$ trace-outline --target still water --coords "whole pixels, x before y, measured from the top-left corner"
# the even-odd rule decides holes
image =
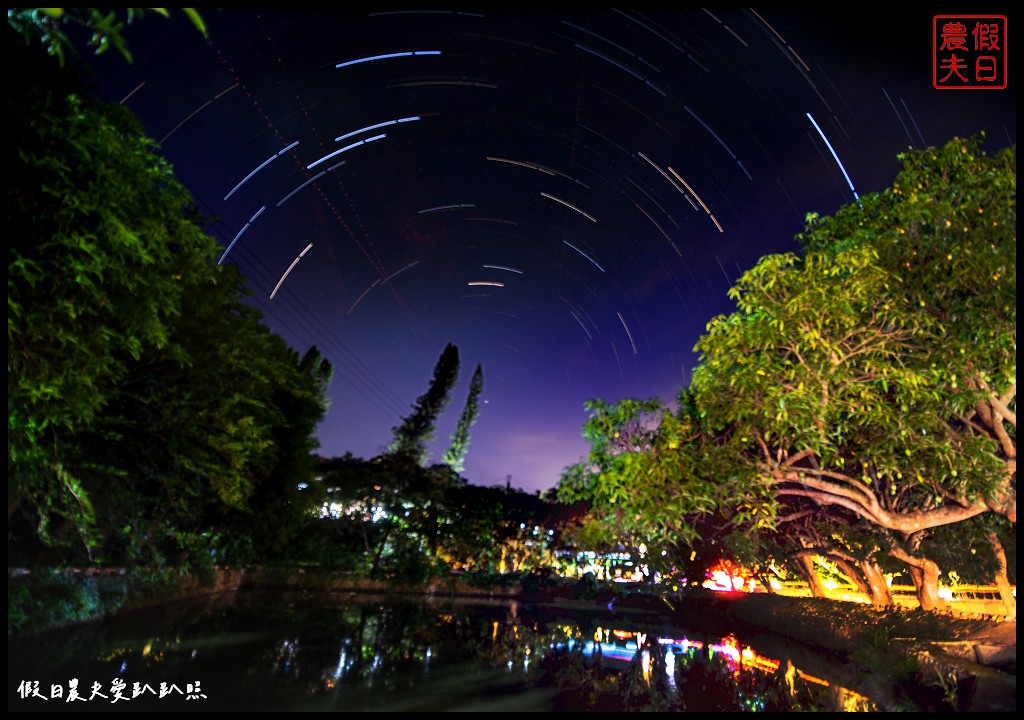
[[[444,598],[390,598],[354,593],[304,593],[246,590],[177,603],[41,637],[9,641],[9,711],[364,711],[385,712],[440,711],[639,711],[877,710],[867,698],[844,688],[852,671],[841,661],[766,634],[742,636],[665,624],[664,618],[605,609]]]

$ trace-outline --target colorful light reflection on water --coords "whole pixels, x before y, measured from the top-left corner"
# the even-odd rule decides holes
[[[246,591],[191,603],[175,603],[156,610],[37,638],[9,642],[9,711],[65,710],[72,678],[87,699],[98,686],[98,696],[76,703],[75,708],[110,711],[171,710],[208,711],[449,711],[685,710],[872,709],[867,699],[795,669],[789,662],[766,657],[733,636],[715,637],[696,631],[670,635],[638,622],[602,618],[592,613],[516,603],[380,598],[343,593],[264,593]],[[181,690],[159,698],[163,686]],[[110,700],[115,685],[123,701]]]

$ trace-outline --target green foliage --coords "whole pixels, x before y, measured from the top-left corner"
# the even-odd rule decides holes
[[[97,580],[90,578],[83,578],[65,574],[51,568],[38,568],[31,577],[9,578],[8,607],[8,634],[32,632],[37,629],[63,626],[95,618],[99,613],[102,606]]]
[[[943,585],[965,584],[982,585],[993,585],[997,568],[996,559],[987,534],[995,533],[1008,555],[1009,582],[1015,584],[1015,557],[1016,541],[1015,526],[1002,517],[991,512],[954,525],[934,528],[922,542],[921,551],[940,566],[954,571],[945,573]]]
[[[468,449],[470,429],[476,421],[479,414],[478,400],[483,388],[483,380],[482,367],[478,364],[471,380],[465,406],[456,427],[451,436],[451,444],[442,457],[442,462],[452,468],[455,473],[462,474]]]
[[[587,572],[578,579],[575,587],[576,597],[582,600],[591,600],[597,597],[602,588],[593,572]]]
[[[79,524],[94,517],[77,462],[68,462],[56,437],[75,437],[98,418],[113,391],[128,377],[130,364],[149,352],[165,350],[186,289],[185,278],[211,256],[216,245],[182,214],[188,196],[125,110],[101,105],[74,94],[60,96],[28,84],[12,88],[7,100],[18,150],[13,164],[19,176],[9,187],[9,225],[18,238],[9,246],[9,354],[9,465],[16,493],[39,508],[41,529],[51,527],[50,513],[55,511]],[[210,272],[199,271],[195,280],[213,279]]]
[[[657,400],[590,401],[584,435],[592,446],[587,460],[567,469],[558,487],[561,499],[590,502],[592,517],[621,542],[699,543],[698,518],[721,518],[704,532],[731,525],[745,534],[733,536],[730,547],[747,558],[772,555],[771,546],[798,537],[803,545],[863,562],[907,539],[920,544],[925,531],[995,512],[1015,523],[1016,274],[1015,147],[987,156],[978,137],[901,155],[903,169],[890,189],[864,197],[830,217],[809,213],[803,252],[766,256],[729,291],[738,310],[712,319],[696,346],[701,360],[674,413]],[[967,543],[953,544],[964,563]]]
[[[502,487],[484,487],[468,484],[444,464],[421,468],[409,458],[389,453],[367,461],[350,455],[321,461],[318,472],[323,514],[332,528],[333,538],[323,557],[342,552],[351,560],[348,568],[370,577],[423,580],[456,572],[489,578],[491,573],[505,574],[512,578],[525,571],[542,572],[554,564],[553,546],[567,510],[561,504],[549,502],[531,494]]]
[[[84,572],[58,569],[50,566],[38,565],[27,574],[8,577],[8,635],[41,632],[91,621],[125,610],[164,602],[182,591],[186,573],[169,569],[144,569],[126,572]],[[206,584],[212,583],[212,576],[208,575]]]
[[[299,482],[312,480],[313,430],[324,414],[331,367],[313,349],[302,359],[260,323],[260,315],[244,302],[244,280],[232,266],[217,266],[218,245],[204,230],[191,197],[125,107],[103,103],[82,92],[75,75],[30,48],[11,42],[8,59],[19,68],[8,88],[13,180],[9,183],[8,314],[9,523],[15,551],[29,561],[144,563],[205,562],[216,549],[207,542],[219,530],[257,532],[260,553],[292,538],[302,499],[293,496]]]
[[[564,502],[587,501],[590,506],[590,513],[609,530],[611,538],[630,546],[638,546],[641,542],[663,544],[690,544],[698,538],[693,524],[697,518],[713,515],[718,510],[717,485],[719,479],[711,459],[717,454],[715,439],[707,433],[686,392],[680,394],[678,408],[674,413],[656,399],[627,399],[612,404],[598,398],[585,403],[591,417],[584,426],[584,437],[592,444],[587,460],[565,469],[558,487],[558,498]]]
[[[486,487],[460,483],[448,489],[443,500],[446,520],[438,547],[438,554],[452,569],[465,570],[486,569],[508,573],[543,570],[555,564],[553,549],[565,521],[561,514],[565,509],[561,504],[546,501],[530,493],[498,486]]]
[[[260,556],[269,560],[288,557],[303,535],[314,530],[310,526],[317,498],[306,490],[314,481],[317,463],[314,453],[318,446],[314,432],[327,411],[326,395],[334,371],[316,347],[311,347],[301,359],[294,353],[296,375],[283,377],[273,384],[273,405],[281,411],[282,421],[271,431],[276,458],[268,475],[256,486],[251,503],[260,531],[254,534]]]
[[[325,492],[324,511],[336,525],[336,532],[356,544],[346,544],[355,551],[349,554],[354,564],[351,569],[372,578],[391,578],[405,582],[423,582],[448,569],[437,554],[446,534],[449,517],[444,499],[452,486],[462,483],[446,466],[422,468],[405,455],[386,454],[368,461],[349,456],[322,461],[318,472]]]
[[[67,33],[68,27],[84,30],[91,34],[86,44],[94,49],[95,55],[103,54],[113,46],[128,62],[132,62],[132,56],[124,35],[125,25],[137,22],[150,13],[155,13],[169,18],[168,8],[117,8],[110,10],[95,8],[8,8],[8,26],[19,33],[26,43],[39,42],[45,47],[47,53],[64,65],[68,55],[76,53],[75,44]],[[181,8],[197,30],[207,37],[205,22],[196,8]],[[118,15],[123,11],[123,19]]]
[[[905,155],[903,169],[891,190],[863,198],[861,205],[845,207],[834,218],[810,217],[803,255],[770,256],[746,273],[731,292],[739,311],[713,319],[698,344],[702,365],[694,372],[693,392],[717,431],[731,431],[735,455],[745,458],[744,479],[763,488],[765,497],[797,496],[840,506],[885,527],[907,531],[961,520],[990,508],[1015,515],[1015,474],[1007,474],[1006,458],[1015,455],[1015,441],[996,414],[994,395],[1011,405],[1015,402],[1015,158],[1012,149],[986,158],[975,141],[953,140],[945,147]],[[918,512],[912,528],[897,516]]]

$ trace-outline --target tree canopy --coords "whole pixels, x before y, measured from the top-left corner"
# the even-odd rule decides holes
[[[840,508],[900,534],[957,521],[991,510],[1015,520],[1015,359],[1015,151],[1007,150],[988,158],[977,140],[955,139],[942,148],[907,153],[894,187],[844,208],[832,218],[810,216],[803,255],[769,256],[744,275],[732,292],[739,312],[713,319],[697,347],[702,357],[692,385],[697,403],[714,420],[714,431],[730,435],[737,472],[775,497],[800,496]]]
[[[891,188],[864,197],[827,218],[810,213],[800,252],[766,256],[730,290],[738,310],[712,319],[697,345],[699,364],[674,413],[657,400],[592,401],[585,435],[593,446],[588,458],[565,473],[559,489],[565,499],[589,499],[604,516],[630,530],[694,539],[691,517],[720,515],[739,527],[771,529],[794,512],[867,523],[888,552],[904,553],[920,546],[921,532],[993,513],[1016,523],[1016,295],[1015,148],[987,156],[978,137],[900,155],[903,167]]]
[[[259,313],[241,300],[247,292],[236,268],[217,265],[218,243],[201,229],[204,223],[191,198],[128,109],[92,98],[72,71],[46,56],[40,46],[9,42],[9,74],[8,291],[9,537],[22,548],[33,541],[83,550],[83,558],[116,562],[161,561],[200,542],[209,545],[217,533],[255,512],[253,501],[273,483],[286,485],[312,478],[312,464],[298,470],[293,453],[311,451],[312,431],[325,412],[330,367],[315,351],[303,359],[261,323]]]

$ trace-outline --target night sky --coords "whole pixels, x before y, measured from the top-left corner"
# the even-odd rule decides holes
[[[112,51],[94,61],[102,96],[131,107],[213,223],[207,227],[225,250],[220,261],[239,265],[268,326],[301,353],[315,343],[335,367],[329,414],[319,429],[321,455],[373,457],[389,443],[392,429],[427,388],[436,361],[448,341],[461,351],[461,375],[431,448],[438,463],[465,401],[470,375],[479,363],[485,373],[480,418],[473,427],[464,476],[475,484],[545,489],[588,450],[581,433],[588,398],[675,397],[698,360],[692,349],[711,317],[732,311],[727,289],[763,255],[794,250],[807,211],[830,214],[856,196],[889,187],[899,169],[897,153],[984,131],[991,151],[1016,142],[1015,77],[1006,90],[952,91],[932,88],[931,10],[908,14],[762,9],[342,12],[207,8],[208,41],[176,10],[169,20],[153,15],[125,29],[134,64]]]

